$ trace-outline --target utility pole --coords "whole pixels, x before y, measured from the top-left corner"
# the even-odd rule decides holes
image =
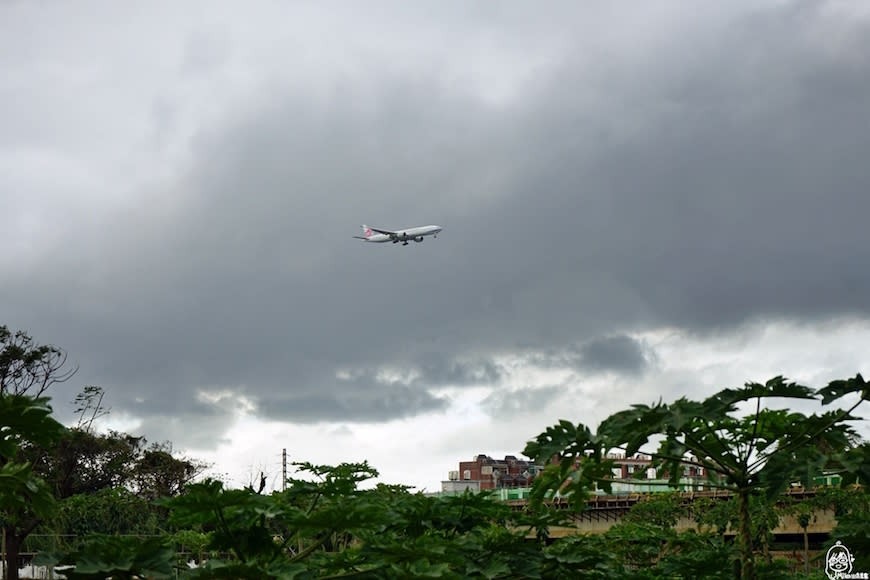
[[[282,448],[282,491],[286,491],[287,471],[287,455],[286,448]]]

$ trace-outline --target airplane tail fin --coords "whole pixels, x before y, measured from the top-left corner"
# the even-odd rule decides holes
[[[366,224],[362,224],[361,227],[363,229],[364,233],[364,237],[367,238],[371,237],[373,235],[373,231]]]

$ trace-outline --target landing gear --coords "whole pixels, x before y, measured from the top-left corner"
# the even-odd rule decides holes
[[[408,245],[408,242],[406,241],[401,245],[406,246]]]

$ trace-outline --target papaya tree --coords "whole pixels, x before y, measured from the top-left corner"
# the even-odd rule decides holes
[[[607,459],[607,453],[617,449],[630,456],[642,450],[651,456],[654,467],[676,488],[687,466],[702,466],[707,474],[707,485],[731,491],[736,498],[741,578],[756,579],[750,499],[754,495],[772,500],[793,483],[809,484],[831,463],[842,463],[859,440],[848,422],[856,418],[851,414],[870,394],[867,383],[858,375],[851,379],[833,382],[818,391],[786,380],[779,375],[763,384],[750,382],[740,389],[725,389],[702,401],[693,401],[684,397],[670,404],[636,405],[605,418],[594,433],[582,424],[575,426],[566,420],[550,428],[528,444],[523,453],[537,461],[554,461],[536,481],[533,497],[542,498],[556,490],[580,496],[596,484],[608,489],[612,460]],[[850,409],[807,414],[769,407],[766,403],[780,400],[820,401],[826,405],[854,392],[861,395]]]

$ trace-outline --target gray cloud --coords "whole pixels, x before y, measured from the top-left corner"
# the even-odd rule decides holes
[[[563,385],[542,387],[513,389],[508,391],[500,390],[495,390],[483,400],[482,407],[497,420],[508,419],[525,415],[541,410],[550,402],[566,392],[567,387]]]
[[[870,76],[864,56],[870,49],[867,21],[827,13],[821,5],[789,4],[716,19],[667,22],[666,33],[633,43],[599,34],[572,35],[573,22],[583,21],[583,9],[566,7],[562,23],[534,21],[527,31],[513,9],[501,15],[507,41],[514,26],[524,32],[514,50],[527,46],[541,55],[495,104],[450,66],[470,56],[447,51],[406,68],[375,57],[364,66],[343,68],[315,91],[293,77],[266,78],[271,90],[195,130],[186,144],[190,162],[183,174],[143,186],[140,205],[61,222],[52,235],[59,238],[0,285],[0,310],[9,326],[31,328],[41,340],[59,343],[81,364],[80,380],[109,388],[112,407],[155,418],[187,410],[199,425],[212,420],[197,405],[196,392],[219,384],[257,402],[258,413],[293,421],[379,421],[442,410],[446,402],[428,391],[436,386],[501,382],[505,371],[489,361],[501,353],[560,352],[580,344],[572,356],[578,368],[641,371],[649,353],[623,333],[665,325],[703,334],[766,318],[813,320],[870,314],[870,246],[866,227],[870,182],[863,156],[870,147]],[[176,71],[195,66],[198,75],[227,66],[236,53],[234,33],[185,35]],[[440,238],[407,247],[366,245],[350,238],[362,222],[384,227],[436,222],[446,227]],[[184,108],[151,100],[152,136],[178,138],[175,126]],[[417,370],[417,382],[385,385],[373,374],[382,367]],[[509,66],[482,49],[472,54],[490,64],[483,72],[509,78]],[[444,14],[475,34],[489,16],[460,17],[451,9]],[[527,40],[555,25],[558,49]],[[341,369],[364,369],[352,382],[334,378]]]
[[[564,347],[550,349],[540,352],[534,352],[524,357],[526,362],[542,368],[570,368],[582,373],[615,372],[630,374],[637,374],[642,372],[657,359],[654,349],[640,341],[627,335],[620,334],[595,338],[577,345],[568,345]]]
[[[302,392],[291,390],[285,393],[273,393],[261,395],[257,402],[258,415],[269,419],[302,423],[329,421],[377,422],[409,417],[424,413],[445,410],[448,399],[433,396],[426,391],[402,386],[390,386],[374,381],[368,383],[357,381],[338,381],[333,384],[325,384],[318,392]]]
[[[144,421],[134,429],[126,430],[134,434],[144,435],[148,441],[157,442],[169,442],[176,446],[180,446],[184,448],[211,449],[220,444],[229,443],[228,439],[224,436],[226,432],[234,423],[234,418],[232,412],[198,414],[181,412],[169,409],[162,414],[144,415]],[[135,412],[135,407],[129,410]]]
[[[463,361],[455,359],[451,360],[442,354],[434,352],[423,352],[410,367],[416,369],[419,373],[414,382],[422,387],[445,386],[458,386],[491,385],[499,383],[505,377],[505,371],[495,362],[488,360]]]
[[[580,368],[604,371],[622,371],[630,373],[637,373],[643,371],[649,363],[652,353],[636,340],[630,337],[622,335],[602,338],[585,343],[578,349]]]

